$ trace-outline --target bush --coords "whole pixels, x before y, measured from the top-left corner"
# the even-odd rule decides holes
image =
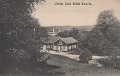
[[[10,49],[1,54],[1,50],[0,53],[0,73],[6,73],[4,74],[11,72],[20,72],[18,71],[25,72],[23,71],[27,72],[31,72],[39,70],[39,71],[43,71],[47,70],[45,68],[47,64],[47,59],[48,61],[50,57],[46,53],[42,53],[38,51],[34,50],[28,53],[25,52],[27,51],[20,49]]]
[[[71,49],[69,53],[72,54],[76,54],[80,55],[81,51],[81,48],[75,48]]]
[[[84,49],[81,53],[79,57],[79,62],[84,63],[88,63],[88,61],[92,59],[92,54],[88,49]]]
[[[103,65],[103,66],[107,68],[111,68],[120,69],[120,58],[116,59],[112,59],[110,58],[108,59],[99,59],[98,62]]]
[[[98,62],[102,64],[103,64],[104,67],[111,68],[120,69],[120,56],[119,58],[120,54],[120,50],[117,48],[115,48],[113,52],[109,57],[110,58],[104,59],[99,59]]]

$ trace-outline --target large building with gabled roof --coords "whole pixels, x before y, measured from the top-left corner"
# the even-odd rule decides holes
[[[61,51],[68,51],[72,49],[77,48],[78,41],[75,39],[71,37],[62,38],[62,37],[55,36],[51,36],[50,38],[49,36],[49,39],[43,43],[43,50],[48,50]]]

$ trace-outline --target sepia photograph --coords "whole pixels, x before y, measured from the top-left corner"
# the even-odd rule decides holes
[[[120,76],[120,9],[120,0],[0,0],[0,76]]]

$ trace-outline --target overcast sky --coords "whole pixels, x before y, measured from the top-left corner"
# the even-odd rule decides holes
[[[33,14],[35,18],[37,18],[42,26],[54,26],[71,25],[79,26],[86,25],[94,25],[96,22],[97,17],[100,12],[104,10],[113,10],[117,18],[120,20],[120,0],[45,0],[47,1],[41,4],[39,4],[35,6],[36,10]],[[68,2],[72,3],[75,2],[79,3],[84,2],[90,3],[89,2],[93,5],[85,5],[87,6],[81,5],[55,5],[55,2],[59,2],[63,3]]]

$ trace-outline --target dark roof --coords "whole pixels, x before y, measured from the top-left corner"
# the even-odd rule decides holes
[[[79,42],[77,40],[72,37],[69,37],[65,38],[60,38],[61,40],[67,44],[75,43]]]
[[[48,43],[52,44],[58,40],[60,38],[57,36],[50,36],[46,42],[44,43]]]
[[[59,40],[59,39],[66,43],[67,44],[77,43],[78,41],[72,37],[68,37],[64,38],[56,36],[53,36],[49,37],[48,41],[44,42],[47,43],[52,44]]]

